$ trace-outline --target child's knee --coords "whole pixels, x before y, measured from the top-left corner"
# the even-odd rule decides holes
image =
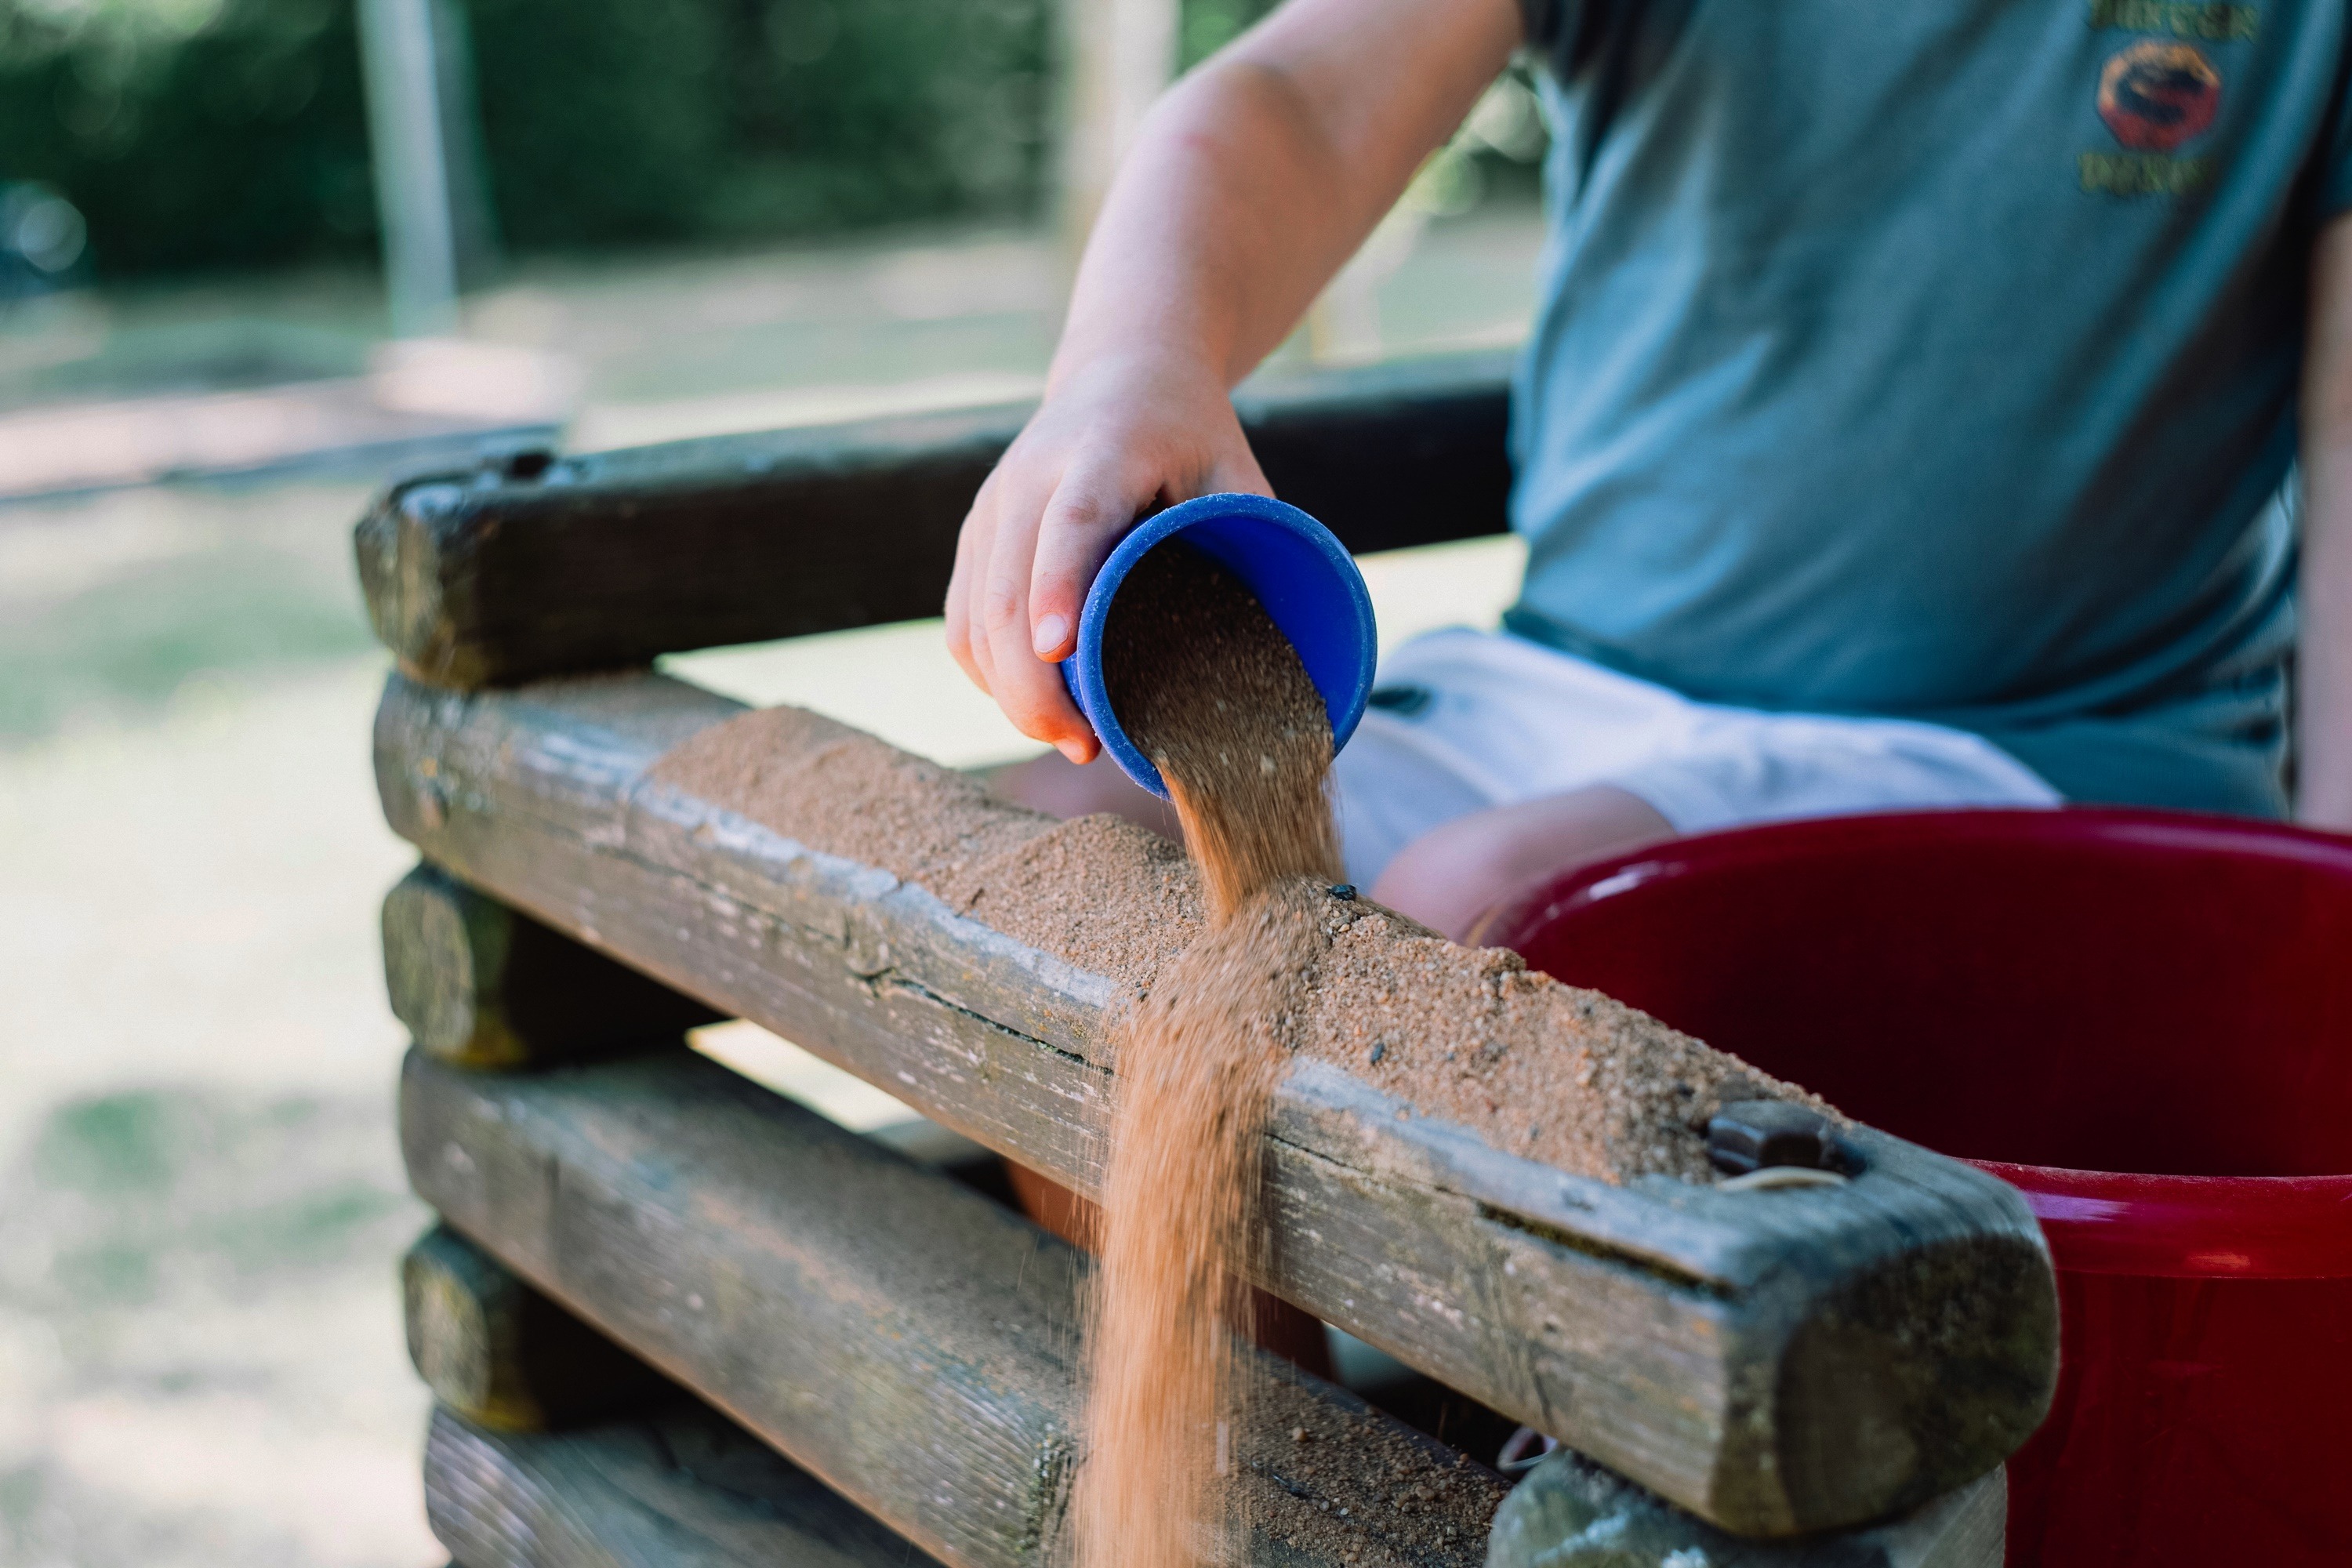
[[[1373,898],[1458,941],[1465,939],[1494,906],[1570,868],[1674,835],[1672,826],[1645,802],[1615,786],[1598,785],[1564,795],[1478,811],[1447,823],[1408,844],[1385,870],[1372,891]]]
[[[988,776],[991,787],[1003,797],[1054,816],[1066,818],[1099,813],[1110,813],[1173,838],[1181,834],[1171,807],[1125,776],[1106,754],[1085,765],[1074,764],[1057,752],[1048,752],[1025,762],[997,769]]]
[[[1441,826],[1407,845],[1386,868],[1370,893],[1375,900],[1457,941],[1489,906],[1515,889],[1511,825],[1492,811],[1476,813]]]

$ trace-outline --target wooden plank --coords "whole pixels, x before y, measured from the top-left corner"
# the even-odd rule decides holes
[[[2040,1232],[2014,1191],[1979,1172],[1865,1129],[1853,1134],[1868,1169],[1847,1186],[1736,1194],[1655,1176],[1612,1187],[1495,1151],[1464,1131],[1416,1117],[1340,1071],[1302,1062],[1277,1091],[1267,1142],[1272,1290],[1730,1530],[1765,1535],[1855,1524],[1909,1510],[1989,1470],[2039,1423],[2055,1374],[2055,1295]],[[684,683],[642,676],[546,684],[513,693],[450,694],[394,679],[378,718],[379,790],[393,826],[464,878],[729,1012],[748,1016],[887,1089],[926,1114],[1084,1193],[1097,1190],[1109,1085],[1108,1030],[1127,998],[1111,981],[951,913],[926,889],[803,847],[646,778],[659,752],[739,709]]]
[[[1056,1559],[1075,1448],[1079,1256],[1005,1208],[684,1053],[528,1077],[462,1073],[412,1054],[402,1088],[402,1139],[417,1190],[501,1258],[908,1537],[950,1563],[1039,1565]],[[1485,1520],[1503,1494],[1500,1478],[1285,1363],[1256,1355],[1249,1372],[1250,1419],[1237,1447],[1256,1563],[1477,1564],[1487,1559]],[[1758,1568],[1990,1568],[2000,1561],[1999,1472],[1894,1524],[1802,1542],[1742,1543],[1573,1454],[1560,1456],[1517,1507],[1509,1540],[1549,1568],[1592,1561],[1615,1568],[1687,1568],[1696,1562]],[[1539,1553],[1576,1533],[1619,1553],[1596,1560]]]
[[[406,1342],[412,1365],[442,1404],[477,1425],[508,1432],[536,1432],[560,1428],[642,1405],[674,1391],[645,1364],[538,1291],[472,1241],[438,1225],[415,1243],[402,1262],[403,1299]]]
[[[434,475],[393,487],[359,522],[354,542],[372,623],[407,672],[422,680],[464,689],[547,675],[645,664],[660,654],[937,616],[952,564],[955,533],[979,486],[1030,412],[1021,405],[694,441],[563,459],[532,474]],[[1246,389],[1235,400],[1255,448],[1276,491],[1320,518],[1360,552],[1495,533],[1506,529],[1508,356],[1487,353],[1336,373]]]
[[[468,1568],[927,1568],[936,1563],[708,1406],[693,1402],[563,1436],[516,1436],[482,1429],[445,1410],[436,1412],[428,1435],[425,1472],[427,1516],[438,1539]],[[1745,1541],[1713,1531],[1564,1450],[1517,1487],[1498,1511],[1488,1568],[1999,1568],[2003,1557],[2005,1489],[2000,1470],[1898,1523],[1834,1541],[1795,1545]],[[1581,1537],[1589,1549],[1560,1548]]]
[[[593,1058],[638,1047],[674,1043],[684,1031],[718,1019],[710,1009],[457,880],[428,864],[415,868],[385,896],[381,922],[389,1004],[421,1049],[464,1068],[508,1068]]]
[[[545,1292],[721,1409],[926,1551],[963,1568],[1034,1568],[1058,1551],[1075,1449],[1080,1256],[1015,1214],[688,1052],[527,1076],[460,1072],[411,1052],[402,1083],[401,1134],[413,1185],[449,1220]],[[1500,1479],[1262,1353],[1252,1358],[1245,1392],[1254,1414],[1237,1447],[1258,1560],[1304,1567],[1354,1560],[1475,1568]],[[1391,1508],[1392,1495],[1428,1489],[1454,1504]]]
[[[688,1401],[638,1417],[564,1435],[514,1435],[485,1429],[445,1409],[435,1413],[424,1460],[427,1519],[436,1537],[465,1568],[937,1568],[931,1559],[705,1405]]]

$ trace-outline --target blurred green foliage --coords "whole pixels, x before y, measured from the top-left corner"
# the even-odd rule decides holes
[[[1045,183],[1053,0],[465,0],[491,206],[505,242],[530,248],[817,232],[886,220],[1028,213]],[[0,0],[0,176],[55,185],[89,217],[92,258],[101,276],[365,257],[375,235],[352,0]]]
[[[1276,7],[1280,0],[1182,0],[1179,45],[1181,67],[1188,70]]]
[[[893,219],[1028,213],[1042,191],[1047,146],[1050,0],[469,0],[483,129],[497,218],[507,241],[522,247],[814,232]]]
[[[88,217],[96,265],[115,273],[276,262],[364,250],[374,221],[350,0],[0,0],[0,178],[36,178],[59,188]]]
[[[476,83],[491,228],[510,247],[538,249],[815,234],[887,221],[1034,215],[1049,182],[1055,12],[1064,0],[438,0],[459,18]],[[0,0],[0,181],[35,179],[60,190],[89,219],[91,260],[100,277],[369,258],[376,232],[353,0]],[[1276,0],[1183,0],[1179,54],[1189,68],[1275,7]]]

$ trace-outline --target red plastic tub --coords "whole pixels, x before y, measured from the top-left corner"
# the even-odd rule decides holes
[[[1920,813],[1784,824],[1684,839],[1568,874],[1489,921],[1485,935],[1566,982],[1601,989],[1809,1088],[1874,1126],[1978,1163],[2022,1188],[2048,1235],[2060,1272],[2063,1365],[2053,1414],[2012,1462],[2009,1563],[2072,1568],[2104,1564],[2352,1565],[2352,838],[2230,819],[2147,811]]]

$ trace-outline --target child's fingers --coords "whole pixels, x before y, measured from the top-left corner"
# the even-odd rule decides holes
[[[1157,496],[1157,481],[1140,475],[1139,466],[1122,464],[1116,453],[1106,460],[1082,460],[1072,468],[1045,510],[1036,540],[1029,587],[1030,647],[1035,656],[1050,662],[1066,658],[1076,647],[1077,624],[1087,594],[1108,554],[1138,514]],[[1122,467],[1137,467],[1135,475],[1121,473]]]
[[[1212,464],[1208,492],[1249,492],[1271,497],[1274,493],[1245,438],[1238,438],[1232,448],[1220,454]]]
[[[958,662],[1024,734],[1055,745],[1075,763],[1085,763],[1099,752],[1098,742],[1054,666],[1073,652],[1085,596],[1113,544],[1155,499],[1179,500],[1205,489],[1267,491],[1267,487],[1236,426],[1213,458],[1181,462],[1173,479],[1163,463],[1138,456],[1132,442],[1104,438],[1079,446],[1066,468],[1017,446],[982,486],[961,533],[945,614],[949,647]]]
[[[1025,647],[995,647],[995,676],[991,693],[1013,724],[1029,737],[1053,744],[1073,762],[1082,764],[1094,757],[1098,746],[1090,726],[1070,700],[1058,666],[1039,659]]]
[[[1001,654],[992,624],[992,595],[999,593],[1001,574],[1010,555],[1025,562],[1034,534],[1034,522],[1053,491],[1054,480],[1050,473],[1042,479],[1031,477],[1029,466],[1015,457],[1000,467],[984,484],[959,542],[959,569],[964,583],[959,600],[963,646],[976,681],[993,697],[999,694]]]
[[[959,533],[954,565],[943,608],[945,640],[951,656],[971,681],[984,692],[989,686],[973,646],[975,622],[971,611],[971,601],[992,538],[993,478],[980,491]]]
[[[1041,516],[1052,502],[1001,509],[986,580],[979,604],[992,694],[1006,715],[1024,734],[1055,745],[1076,763],[1090,760],[1096,743],[1090,728],[1070,700],[1058,670],[1037,658],[1032,646],[1028,591]]]

